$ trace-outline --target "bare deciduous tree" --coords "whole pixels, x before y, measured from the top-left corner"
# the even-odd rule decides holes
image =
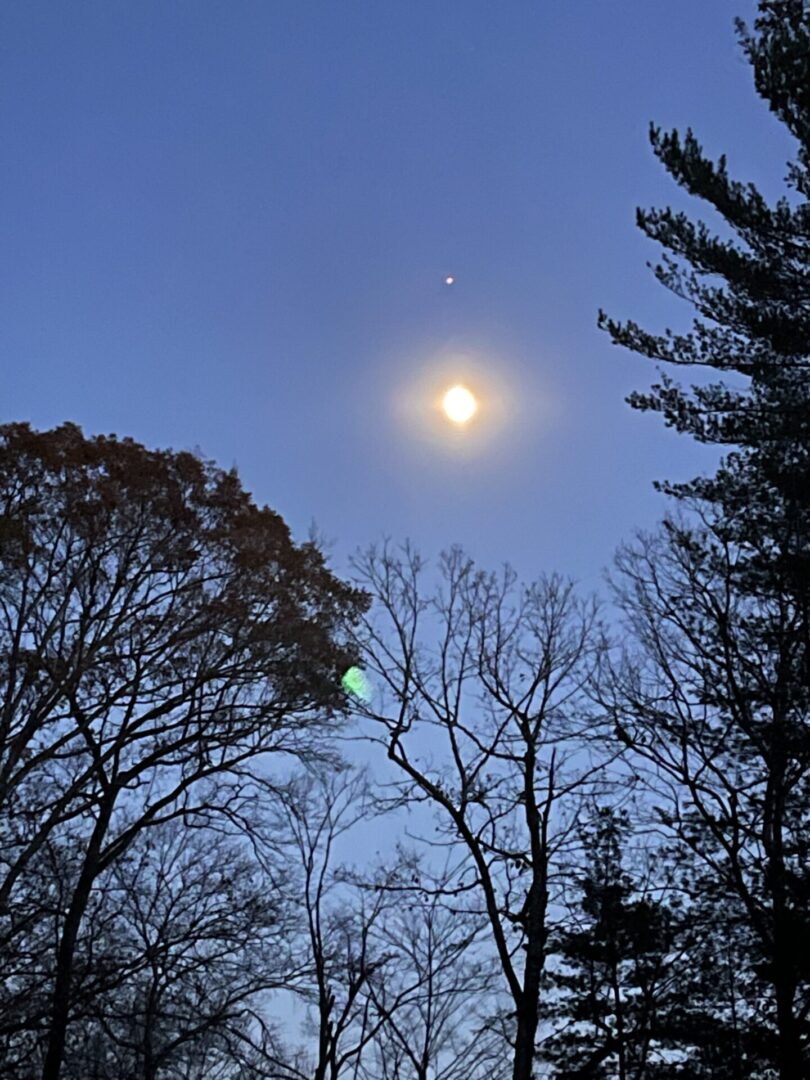
[[[759,983],[761,999],[769,1003],[775,1065],[786,1080],[805,1075],[810,1034],[810,946],[807,808],[810,797],[810,744],[807,727],[807,682],[803,674],[806,616],[788,591],[755,594],[737,588],[737,559],[751,559],[751,541],[741,553],[722,526],[704,518],[705,527],[670,521],[661,534],[640,539],[620,553],[617,586],[630,631],[622,656],[606,671],[602,694],[633,766],[644,773],[661,829],[694,855],[704,867],[694,887],[720,905],[734,905],[747,925],[752,945],[747,960],[748,974]]]
[[[448,898],[438,881],[425,888],[425,875],[406,873],[403,884],[390,880],[385,887],[396,895],[377,934],[391,959],[384,979],[370,987],[376,1010],[384,1021],[375,1041],[375,1056],[363,1077],[390,1076],[402,1080],[491,1080],[506,1076],[507,1060],[503,1043],[486,1025],[486,1014],[496,993],[496,969],[480,944],[486,928],[481,919],[448,905]]]
[[[236,1047],[254,1059],[268,1044],[268,1032],[259,1015],[263,994],[286,985],[297,975],[291,942],[294,924],[292,898],[277,881],[270,882],[238,839],[173,822],[145,833],[101,882],[77,949],[75,1008],[83,1020],[75,1036],[69,1039],[65,1070],[69,1076],[87,1076],[92,1065],[88,1046],[96,1045],[104,1052],[98,1075],[113,1080],[124,1075],[154,1080],[159,1076],[190,1075],[205,1062],[209,1071],[220,1058],[237,1059]],[[116,974],[112,986],[94,986],[105,971]]]
[[[371,792],[367,775],[334,761],[329,771],[319,770],[294,778],[283,791],[274,835],[285,835],[289,853],[287,867],[299,896],[303,923],[297,940],[305,973],[293,986],[312,1010],[316,1047],[309,1066],[295,1074],[303,1080],[338,1080],[345,1076],[357,1076],[365,1052],[379,1032],[382,1022],[371,986],[385,982],[392,957],[377,933],[390,896],[378,881],[375,885],[358,881],[342,861],[352,852],[350,844],[371,815]]]
[[[383,744],[401,779],[401,796],[413,805],[427,804],[437,813],[438,826],[430,842],[464,854],[455,888],[455,902],[466,896],[467,910],[484,916],[513,1010],[513,1078],[527,1080],[532,1076],[539,1001],[550,914],[567,860],[567,850],[583,787],[603,782],[606,765],[591,758],[587,736],[589,721],[583,691],[595,659],[595,605],[577,599],[571,585],[554,576],[522,588],[508,569],[499,577],[483,574],[456,548],[441,558],[439,587],[434,593],[425,588],[423,562],[410,548],[396,554],[387,548],[371,551],[357,561],[358,579],[375,599],[363,639],[364,662],[378,688],[376,698],[357,707],[375,726],[372,737]]]

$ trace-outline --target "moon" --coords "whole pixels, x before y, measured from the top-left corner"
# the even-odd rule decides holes
[[[478,403],[472,392],[466,387],[460,384],[451,387],[445,393],[442,399],[442,407],[447,418],[452,422],[458,425],[463,425],[470,421],[478,409]]]

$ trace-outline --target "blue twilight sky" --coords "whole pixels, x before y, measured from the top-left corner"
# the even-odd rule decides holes
[[[751,18],[755,0],[106,0],[8,0],[0,6],[0,420],[24,419],[45,428],[70,418],[89,432],[124,433],[155,447],[199,448],[228,468],[235,463],[255,497],[281,511],[301,539],[312,521],[335,543],[335,559],[383,534],[414,539],[427,552],[458,540],[487,565],[510,559],[524,575],[557,568],[595,586],[617,542],[637,525],[651,524],[663,509],[652,478],[687,476],[711,459],[622,403],[627,390],[649,384],[653,367],[612,347],[594,326],[598,306],[656,328],[683,326],[690,313],[654,283],[644,264],[656,252],[633,227],[635,205],[688,204],[656,163],[647,144],[647,123],[694,128],[712,154],[727,152],[732,172],[777,193],[792,146],[756,96],[731,28],[735,13]],[[481,422],[462,437],[437,425],[431,401],[444,381],[461,375],[483,394]]]

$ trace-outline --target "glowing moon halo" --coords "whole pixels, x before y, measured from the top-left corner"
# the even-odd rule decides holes
[[[478,404],[475,397],[469,389],[462,385],[455,385],[446,391],[442,399],[442,407],[445,414],[450,421],[459,425],[465,424],[474,416],[478,409]]]

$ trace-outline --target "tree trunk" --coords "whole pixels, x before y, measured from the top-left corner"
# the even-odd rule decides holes
[[[626,1054],[623,1007],[619,982],[618,957],[614,955],[611,962],[611,988],[614,1000],[618,1049],[618,1080],[627,1080]]]
[[[768,855],[768,877],[772,893],[773,931],[773,967],[772,980],[775,994],[778,1037],[778,1060],[780,1080],[804,1080],[805,1075],[801,1060],[801,1047],[795,1011],[796,980],[794,955],[796,946],[791,929],[792,920],[787,898],[784,836],[785,798],[785,778],[787,770],[787,760],[785,725],[786,707],[781,704],[775,715],[771,765],[763,829]]]
[[[82,867],[65,920],[58,951],[47,1049],[42,1074],[42,1080],[58,1080],[63,1062],[67,1028],[69,1019],[71,987],[76,943],[93,884],[98,872],[98,861],[102,843],[110,821],[115,797],[103,804],[91,837]]]
[[[536,1007],[532,1014],[532,1010],[519,1010],[517,1018],[517,1027],[513,1073],[513,1080],[532,1080],[533,1075],[534,1049],[535,1038],[538,1021]]]
[[[157,1012],[157,994],[159,974],[153,967],[152,983],[148,996],[145,1011],[143,1041],[144,1080],[156,1080],[157,1074],[157,1064],[155,1058],[153,1042],[153,1035]]]
[[[544,931],[541,917],[540,927],[535,927],[535,933],[530,935],[527,942],[526,967],[524,972],[522,1000],[517,1011],[517,1027],[513,1075],[513,1080],[532,1080],[535,1048],[535,1040],[538,1023],[538,1007],[540,991],[540,982],[545,959],[544,948]]]
[[[795,991],[787,972],[781,979],[777,971],[776,986],[776,996],[778,1039],[778,1060],[780,1080],[805,1080],[806,1076],[801,1059],[801,1048],[794,1011]]]

